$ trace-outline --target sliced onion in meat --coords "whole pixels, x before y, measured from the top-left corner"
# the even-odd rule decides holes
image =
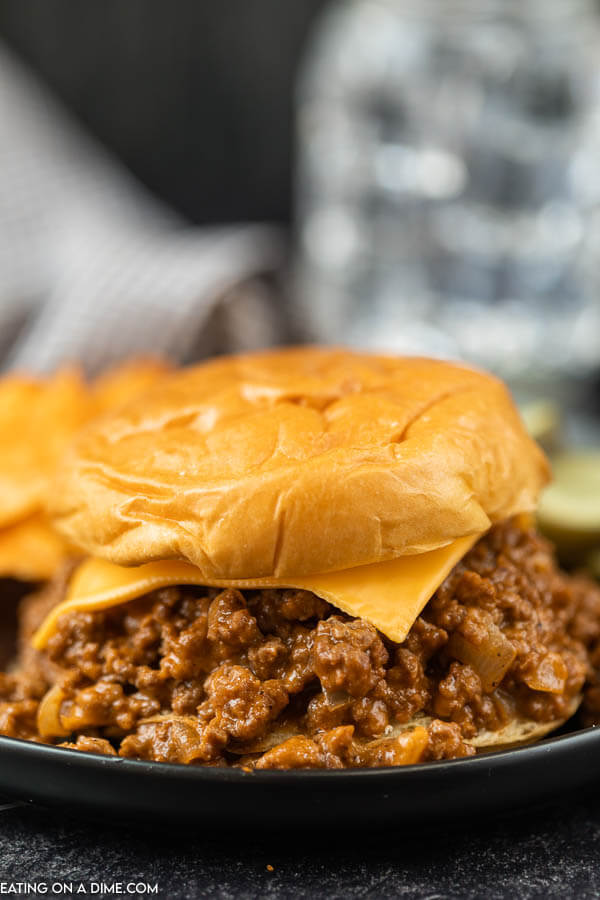
[[[243,755],[257,753],[264,753],[278,746],[291,738],[304,736],[299,727],[291,724],[282,724],[274,728],[262,737],[249,741],[231,744],[227,747],[227,751],[236,755]]]
[[[410,765],[420,762],[429,744],[429,734],[425,727],[419,725],[412,728],[405,729],[393,737],[383,737],[364,744],[359,752],[367,766],[393,766]]]
[[[185,764],[189,764],[199,760],[206,761],[199,729],[199,721],[197,717],[187,715],[167,714],[154,715],[141,720],[137,723],[137,727],[147,725],[158,725],[162,723],[171,726],[171,732],[174,738],[175,754],[168,760]]]
[[[563,693],[568,675],[568,670],[562,658],[557,653],[549,652],[542,659],[539,665],[529,674],[524,679],[525,683],[533,690],[557,694]]]
[[[328,706],[332,709],[337,709],[353,702],[356,698],[352,697],[349,693],[343,690],[329,691],[326,689],[322,689]]]
[[[447,649],[451,656],[463,663],[471,666],[479,675],[484,693],[490,693],[499,685],[515,658],[516,652],[512,644],[497,626],[489,623],[486,641],[478,643],[471,641],[460,632],[456,630],[451,636],[447,645]]]
[[[60,709],[65,697],[63,690],[59,685],[55,685],[49,689],[42,699],[38,708],[37,717],[37,728],[42,739],[49,739],[57,737],[66,737],[72,733],[65,729],[61,722],[60,715]]]

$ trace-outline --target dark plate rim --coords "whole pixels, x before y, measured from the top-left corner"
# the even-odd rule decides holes
[[[557,754],[578,750],[590,749],[600,742],[600,727],[593,726],[564,735],[548,738],[530,745],[485,753],[472,757],[403,766],[337,770],[315,769],[273,770],[244,770],[236,768],[212,767],[139,760],[109,756],[42,744],[22,739],[0,736],[0,764],[3,749],[24,757],[41,757],[66,769],[73,768],[96,770],[100,768],[124,775],[136,775],[141,779],[175,779],[195,782],[253,784],[276,782],[283,785],[304,784],[335,780],[347,783],[388,781],[391,777],[396,781],[436,778],[443,773],[477,776],[491,769],[505,769],[519,761],[523,763],[541,761],[550,753]]]

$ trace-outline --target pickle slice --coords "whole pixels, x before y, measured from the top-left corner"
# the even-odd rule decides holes
[[[564,453],[553,460],[554,481],[542,495],[538,511],[538,519],[541,530],[555,542],[560,552],[575,560],[592,548],[600,546],[600,451],[590,451]]]
[[[520,412],[526,427],[531,436],[545,448],[550,450],[556,442],[561,427],[561,414],[558,406],[550,400],[539,400],[526,403],[520,406]]]
[[[590,572],[594,577],[600,580],[600,548],[590,554],[587,560],[587,565]]]

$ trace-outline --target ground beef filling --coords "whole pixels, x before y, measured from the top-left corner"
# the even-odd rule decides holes
[[[475,752],[469,741],[482,731],[496,731],[516,716],[547,723],[566,718],[588,677],[592,682],[585,705],[588,717],[600,708],[600,688],[591,672],[587,650],[600,654],[600,589],[582,579],[570,578],[557,570],[549,545],[533,532],[511,522],[494,527],[450,574],[418,618],[403,645],[392,643],[366,621],[349,618],[310,592],[295,590],[244,591],[170,587],[106,611],[64,615],[44,654],[28,650],[28,636],[65,587],[29,599],[23,608],[22,657],[12,673],[0,679],[0,732],[85,750],[158,761],[271,768],[380,766],[465,756]]]

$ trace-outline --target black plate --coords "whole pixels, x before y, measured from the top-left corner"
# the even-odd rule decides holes
[[[600,727],[544,741],[533,746],[465,759],[397,768],[341,771],[266,771],[246,773],[240,770],[143,762],[55,748],[9,738],[0,738],[0,791],[9,796],[74,813],[120,822],[133,821],[171,823],[194,822],[226,827],[276,828],[357,825],[357,810],[361,828],[388,824],[413,826],[417,823],[526,808],[558,797],[562,792],[574,790],[597,779],[600,774]]]

